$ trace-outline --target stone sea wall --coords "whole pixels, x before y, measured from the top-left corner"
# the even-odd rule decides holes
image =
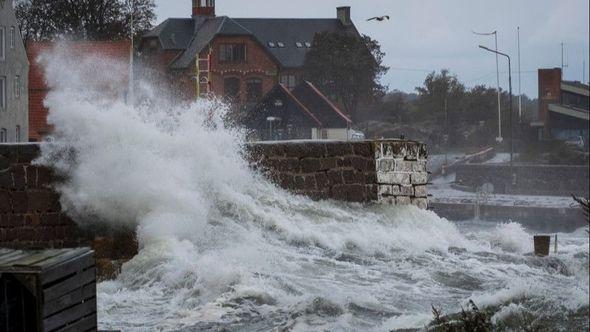
[[[305,195],[317,200],[326,199],[365,203],[374,202],[397,205],[414,205],[427,209],[427,192],[428,174],[426,170],[427,151],[425,145],[417,142],[401,140],[381,140],[352,142],[332,141],[292,141],[265,143],[252,143],[247,146],[247,154],[253,164],[260,169],[273,181],[283,188],[298,194]]]

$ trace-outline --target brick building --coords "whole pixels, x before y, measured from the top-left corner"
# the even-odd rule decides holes
[[[27,55],[30,63],[29,80],[29,141],[36,142],[41,140],[51,132],[51,127],[47,122],[48,109],[44,106],[44,101],[49,91],[44,75],[44,70],[42,64],[37,61],[40,55],[53,49],[57,44],[50,42],[27,42]],[[121,41],[83,41],[71,42],[66,45],[68,52],[77,57],[95,56],[120,62],[130,67],[131,62],[131,40],[123,40]],[[117,88],[127,90],[129,69],[123,75],[124,82],[115,82],[123,86]]]
[[[539,98],[539,110],[538,121],[531,124],[538,129],[538,135],[539,139],[546,139],[550,138],[564,140],[581,136],[588,142],[589,130],[590,108],[590,89],[588,85],[579,82],[562,80],[562,71],[559,67],[550,69],[539,69],[538,74]]]
[[[276,19],[254,18],[233,18],[215,15],[215,0],[193,0],[192,18],[168,19],[144,35],[139,46],[144,64],[144,74],[167,81],[173,89],[186,99],[193,99],[198,96],[203,97],[210,93],[228,98],[238,104],[255,104],[279,82],[289,89],[295,88],[302,80],[302,68],[306,54],[311,47],[315,34],[322,32],[337,32],[359,34],[350,17],[350,7],[338,7],[336,18],[322,19]]]

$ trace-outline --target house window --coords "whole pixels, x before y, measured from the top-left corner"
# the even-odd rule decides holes
[[[285,46],[286,45],[282,42],[277,42],[277,46],[280,48],[284,48]]]
[[[246,58],[246,44],[221,44],[220,47],[220,57],[219,55],[220,62],[245,62]]]
[[[6,31],[5,27],[0,27],[0,61],[4,61],[5,59],[5,45],[6,47],[5,39],[5,35]]]
[[[21,140],[21,131],[20,126],[17,125],[16,127],[15,136],[15,140],[16,142],[20,142]]]
[[[269,47],[272,48],[276,48],[276,43],[271,41],[272,42],[268,42]]]
[[[6,111],[7,106],[6,105],[6,77],[0,77],[0,111]]]
[[[226,98],[235,99],[239,99],[240,86],[240,82],[239,78],[231,77],[232,78],[228,78],[224,79],[224,95]]]
[[[247,101],[250,102],[256,102],[261,99],[262,95],[262,80],[257,78],[247,80],[246,84],[247,86]]]
[[[296,47],[299,48],[303,48],[303,46],[304,46],[302,42],[296,42]]]
[[[15,28],[13,25],[10,30],[10,48],[13,49],[15,48]]]
[[[296,79],[295,75],[282,75],[280,78],[280,83],[286,87],[290,90],[293,90],[296,86]]]
[[[18,76],[15,76],[14,87],[14,95],[16,99],[20,98],[21,84],[20,76],[16,75]]]
[[[308,48],[311,48],[312,46],[313,45],[309,42],[305,42],[305,46]]]
[[[0,131],[0,143],[6,143],[7,141],[7,130],[5,128],[1,128]]]

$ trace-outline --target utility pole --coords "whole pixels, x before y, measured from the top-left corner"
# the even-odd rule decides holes
[[[518,91],[519,95],[518,100],[519,123],[522,123],[522,101],[521,80],[521,61],[520,40],[520,27],[517,27],[517,31],[518,51],[518,82],[519,80]]]
[[[497,91],[497,95],[498,117],[498,136],[495,140],[500,143],[503,141],[502,133],[501,112],[501,94],[500,89],[499,66],[499,57],[496,52],[496,61]],[[489,33],[480,33],[473,31],[471,32],[477,35],[488,36],[494,35],[495,41],[495,51],[498,52],[498,34],[497,30]]]

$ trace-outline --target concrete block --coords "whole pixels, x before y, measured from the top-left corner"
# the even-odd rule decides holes
[[[343,176],[342,175],[342,171],[338,170],[329,170],[327,173],[328,178],[330,182],[332,185],[343,184],[344,182]]]
[[[320,168],[320,163],[319,159],[315,158],[306,158],[300,161],[301,165],[301,172],[304,173],[314,173],[319,171],[321,167]]]
[[[379,195],[382,196],[384,195],[389,196],[396,196],[401,194],[400,186],[398,185],[379,185]]]
[[[415,172],[427,172],[427,161],[425,160],[418,160],[412,164],[412,171]]]
[[[382,172],[386,172],[393,171],[395,166],[394,161],[394,159],[388,158],[382,158],[377,160],[377,170]]]

